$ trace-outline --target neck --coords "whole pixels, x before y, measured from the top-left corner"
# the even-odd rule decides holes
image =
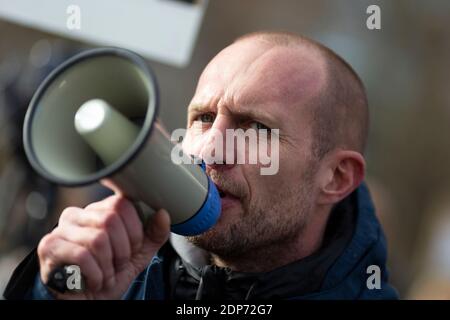
[[[298,234],[294,238],[257,249],[253,249],[241,256],[231,258],[221,257],[212,253],[212,263],[220,267],[227,267],[234,271],[257,273],[267,272],[301,259],[306,257],[312,254],[319,249],[322,243],[326,226],[330,212],[330,208],[323,208],[314,211],[314,213],[308,221],[306,227]]]

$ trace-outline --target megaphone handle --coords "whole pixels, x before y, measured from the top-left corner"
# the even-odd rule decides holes
[[[68,269],[69,265],[57,267],[51,271],[50,275],[46,284],[46,286],[57,292],[64,294],[68,289],[67,282],[71,274],[68,273]],[[154,212],[154,210],[147,206],[142,202],[136,201],[132,201],[141,221],[143,226],[145,227],[148,221]],[[82,287],[81,289],[76,289],[77,292],[81,291],[84,285],[82,274],[80,274],[81,279]]]

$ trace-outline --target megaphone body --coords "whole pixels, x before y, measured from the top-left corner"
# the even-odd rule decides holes
[[[158,103],[158,91],[155,78],[143,59],[133,52],[118,48],[104,48],[86,51],[70,59],[53,71],[43,82],[32,99],[24,122],[24,145],[27,156],[34,169],[48,180],[66,186],[80,186],[107,179],[127,197],[136,202],[141,202],[153,209],[165,208],[169,212],[172,222],[171,231],[183,235],[195,235],[205,232],[217,222],[221,209],[219,194],[214,184],[201,166],[191,163],[175,163],[170,159],[174,148],[180,148],[174,144],[157,119]]]

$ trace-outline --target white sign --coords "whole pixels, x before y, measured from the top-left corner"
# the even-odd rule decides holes
[[[36,1],[28,0],[0,0],[0,18],[34,28],[58,34],[66,37],[99,45],[119,46],[135,51],[148,58],[179,67],[185,66],[189,63],[196,39],[207,4],[207,0],[198,0],[191,3],[175,0],[40,0]]]

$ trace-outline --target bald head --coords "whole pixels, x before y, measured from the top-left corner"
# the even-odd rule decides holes
[[[313,154],[320,159],[329,151],[338,147],[357,151],[363,153],[365,148],[368,132],[369,120],[367,99],[363,83],[350,65],[330,49],[314,41],[295,34],[282,32],[259,32],[246,35],[237,39],[235,43],[247,41],[259,41],[274,47],[285,47],[298,49],[297,59],[291,59],[290,62],[301,66],[305,65],[305,56],[318,61],[315,62],[324,67],[319,69],[324,71],[324,82],[320,89],[308,103],[312,124],[312,132],[313,136],[312,149]],[[300,70],[296,66],[292,66],[293,70]],[[299,91],[305,90],[299,87]]]

